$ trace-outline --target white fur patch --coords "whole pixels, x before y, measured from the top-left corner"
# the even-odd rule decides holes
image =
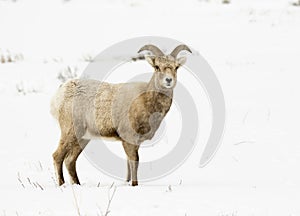
[[[98,135],[92,134],[87,130],[83,137],[81,138],[89,140],[94,139],[102,139],[108,141],[117,141],[119,140],[114,137],[106,137]]]

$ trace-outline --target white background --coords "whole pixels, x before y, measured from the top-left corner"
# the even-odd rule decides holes
[[[66,2],[55,0],[19,0],[15,3],[8,0],[0,0],[0,54],[6,62],[9,56],[22,60],[11,63],[0,63],[0,148],[1,179],[0,184],[0,215],[79,215],[100,215],[106,211],[111,183],[118,187],[111,203],[109,215],[180,215],[231,216],[258,215],[283,216],[300,215],[299,198],[300,187],[299,100],[300,7],[291,6],[291,2],[283,0],[234,0],[229,4],[223,4],[219,1],[181,0],[150,1],[126,0],[73,0]],[[223,142],[214,159],[204,168],[199,168],[198,164],[210,128],[210,112],[206,97],[202,90],[195,91],[193,95],[199,96],[201,128],[198,145],[186,163],[170,175],[154,182],[141,183],[137,188],[106,176],[93,167],[82,154],[78,161],[77,168],[82,186],[72,186],[67,182],[65,186],[59,188],[55,183],[51,156],[57,146],[59,138],[59,127],[49,114],[50,98],[61,82],[57,78],[58,74],[71,70],[80,75],[88,63],[87,59],[97,54],[114,43],[130,38],[145,35],[165,36],[179,40],[199,51],[213,68],[223,88],[227,109],[227,123]],[[193,77],[187,75],[185,70],[181,70],[178,79],[187,83]],[[177,109],[172,109],[167,124],[172,121],[171,115],[176,116]],[[151,148],[147,148],[145,160],[151,159]],[[111,143],[117,148],[122,152],[120,143]],[[120,75],[120,82],[131,78]],[[152,154],[154,158],[161,155],[154,150]],[[145,66],[145,73],[152,68]],[[126,73],[126,66],[121,71]],[[68,180],[67,172],[64,179]]]

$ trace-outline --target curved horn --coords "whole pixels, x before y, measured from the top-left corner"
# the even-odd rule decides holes
[[[172,51],[170,55],[174,57],[175,59],[179,53],[184,50],[188,51],[188,52],[192,53],[192,52],[189,47],[183,44],[179,45]]]
[[[146,50],[150,51],[156,56],[164,56],[164,54],[159,48],[154,45],[150,44],[144,46],[137,52],[139,53]]]

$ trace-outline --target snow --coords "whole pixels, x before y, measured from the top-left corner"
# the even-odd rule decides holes
[[[175,1],[100,0],[72,0],[67,2],[57,1],[20,0],[15,3],[8,1],[0,1],[0,55],[22,55],[24,59],[9,63],[0,63],[1,135],[0,150],[1,177],[0,188],[0,215],[77,215],[100,215],[105,213],[112,191],[117,189],[109,207],[109,215],[206,215],[210,216],[273,215],[300,215],[299,199],[300,183],[299,165],[300,161],[299,129],[300,115],[299,90],[300,8],[291,6],[291,2],[282,0],[239,0],[225,5],[217,1]],[[214,159],[204,168],[198,168],[200,157],[209,133],[209,106],[203,90],[199,90],[199,101],[201,132],[198,144],[189,158],[182,166],[169,175],[153,182],[141,182],[138,187],[131,187],[102,173],[92,166],[83,155],[78,159],[77,169],[82,186],[67,184],[59,188],[54,181],[54,173],[51,156],[57,146],[59,138],[59,128],[49,111],[50,98],[61,83],[56,77],[69,67],[80,75],[89,62],[85,61],[115,43],[125,39],[145,35],[159,35],[173,38],[186,43],[201,53],[213,68],[223,88],[227,108],[226,129],[222,144]],[[140,154],[145,161],[162,156],[173,147],[156,145],[152,148],[144,148]],[[121,70],[130,76],[135,66],[150,70],[140,62],[125,66]],[[187,71],[183,69],[177,77],[184,83],[193,82]],[[123,155],[121,144],[116,143],[109,148],[116,154]],[[124,76],[117,77],[118,69],[112,76],[113,80],[124,81]],[[180,122],[175,106],[171,114]],[[165,124],[172,123],[172,118],[168,118]],[[66,181],[68,176],[65,169]]]

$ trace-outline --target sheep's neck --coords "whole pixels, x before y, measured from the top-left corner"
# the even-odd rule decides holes
[[[173,89],[167,89],[161,90],[163,89],[158,89],[155,83],[155,76],[153,76],[148,84],[148,85],[144,100],[145,104],[145,106],[153,112],[159,112],[163,114],[165,114],[169,111],[172,101],[173,93]]]
[[[152,138],[164,117],[166,115],[170,108],[172,101],[173,89],[167,89],[163,91],[156,88],[153,76],[151,80],[147,86],[141,94],[133,102],[130,109],[130,114],[132,126],[137,133],[141,135],[140,140],[141,141]]]

